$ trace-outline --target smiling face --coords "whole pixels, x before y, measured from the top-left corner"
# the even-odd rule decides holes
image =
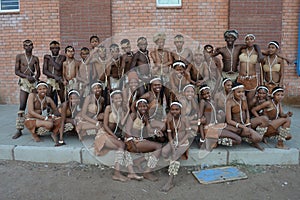
[[[230,35],[226,35],[225,40],[228,46],[232,46],[234,43],[236,39],[234,36],[229,34]]]
[[[161,81],[157,80],[155,82],[154,80],[151,84],[151,85],[153,92],[157,93],[161,93],[160,92],[162,88],[162,86]]]
[[[37,91],[38,95],[40,98],[44,98],[46,96],[47,90],[48,88],[44,85],[40,85],[39,87],[38,85]]]
[[[205,89],[201,91],[201,95],[203,99],[208,100],[210,100],[211,96],[210,91],[209,89]]]
[[[101,85],[95,85],[92,89],[93,94],[95,94],[95,96],[99,97],[100,96],[102,92],[102,88]]]
[[[122,94],[121,93],[117,93],[113,95],[112,95],[111,99],[113,104],[117,106],[121,106],[122,105],[123,97],[122,99]]]
[[[238,100],[242,100],[245,96],[245,93],[244,88],[238,88],[234,90],[233,95],[234,93],[234,98]]]
[[[136,90],[139,84],[138,80],[136,79],[130,79],[128,83],[129,85],[130,90],[132,91]]]
[[[225,82],[224,87],[225,91],[227,94],[231,91],[232,87],[232,82],[233,81],[229,80]]]
[[[184,91],[184,96],[187,98],[185,99],[192,100],[195,96],[195,91],[193,87],[187,87]]]
[[[258,101],[259,100],[265,100],[267,97],[267,91],[264,89],[259,89],[257,92]]]
[[[139,113],[143,115],[147,113],[148,109],[148,104],[144,102],[139,102],[137,108],[137,109],[139,112]]]
[[[174,118],[179,118],[179,117],[181,113],[181,107],[177,105],[172,105],[170,109],[170,113],[172,114]]]

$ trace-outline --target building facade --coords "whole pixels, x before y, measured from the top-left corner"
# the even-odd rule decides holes
[[[141,36],[146,36],[149,41],[149,48],[153,48],[152,36],[159,31],[168,32],[167,45],[172,45],[173,35],[179,33],[188,37],[188,44],[193,48],[198,45],[211,44],[216,47],[225,45],[223,34],[226,29],[237,29],[241,37],[235,42],[243,43],[244,34],[253,33],[257,37],[256,41],[262,49],[266,49],[267,43],[272,40],[280,41],[282,52],[292,60],[297,60],[298,26],[300,1],[290,0],[214,0],[210,1],[198,0],[165,1],[153,0],[88,0],[84,1],[74,0],[17,0],[13,2],[18,4],[19,8],[10,10],[6,3],[13,1],[0,0],[1,5],[0,16],[0,43],[2,47],[0,58],[0,103],[9,104],[17,104],[19,91],[17,83],[18,77],[14,74],[15,56],[24,52],[22,43],[26,38],[34,41],[34,49],[33,53],[39,57],[41,69],[43,62],[43,55],[49,52],[49,43],[53,40],[61,41],[61,54],[66,45],[74,45],[77,59],[79,50],[83,46],[89,47],[89,36],[98,35],[102,41],[106,41],[119,43],[122,38],[130,38],[134,50],[136,46],[136,39]],[[300,96],[299,86],[300,80],[297,74],[295,65],[290,65],[285,68],[285,83],[288,96]],[[156,3],[163,3],[180,2],[179,6],[170,7],[166,6],[160,6]]]

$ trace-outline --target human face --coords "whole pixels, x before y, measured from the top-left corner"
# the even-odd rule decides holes
[[[265,100],[267,97],[267,91],[264,89],[259,89],[257,93],[257,96],[259,100]]]
[[[141,40],[137,46],[138,46],[141,51],[146,51],[147,47],[147,45],[148,45],[146,40]]]
[[[46,96],[47,90],[48,88],[46,86],[42,85],[40,85],[37,89],[38,96],[43,98],[44,97]]]
[[[186,99],[191,100],[195,97],[195,93],[194,88],[191,87],[187,87],[184,91],[184,96],[185,94]]]
[[[176,68],[174,68],[177,75],[179,76],[183,76],[184,72],[184,68],[182,66],[178,65],[176,66],[174,67]]]
[[[143,102],[139,102],[141,103],[138,103],[137,109],[139,112],[139,113],[143,115],[146,114],[146,113],[148,109],[148,107],[147,103]]]
[[[276,46],[272,44],[268,45],[268,51],[269,55],[273,55],[277,53],[277,49],[278,50]]]
[[[77,94],[73,93],[69,96],[69,100],[70,104],[74,106],[74,105],[78,105],[80,100],[79,96]]]
[[[97,38],[92,38],[90,42],[92,48],[94,48],[98,46],[100,42],[99,41]]]
[[[130,89],[133,91],[137,89],[138,85],[139,84],[137,79],[131,79],[128,84],[129,84]]]
[[[111,54],[114,59],[120,58],[119,57],[119,53],[120,53],[118,48],[114,48],[116,49],[111,49]]]
[[[208,45],[205,49],[206,52],[210,54],[213,53],[213,48],[209,46]]]
[[[208,100],[210,100],[211,96],[210,91],[209,89],[205,89],[201,91],[201,95],[203,99]]]
[[[67,58],[74,58],[75,51],[73,51],[75,50],[70,48],[68,49],[67,50],[66,54]]]
[[[98,53],[99,51],[99,56],[102,58],[106,58],[106,49],[103,48],[99,49]]]
[[[130,53],[131,49],[131,46],[129,45],[125,46],[127,47],[122,47],[122,49],[124,52],[125,53]]]
[[[249,36],[245,38],[245,43],[247,46],[248,47],[253,47],[255,40],[252,36]]]
[[[112,97],[112,103],[117,106],[121,106],[122,104],[122,99],[123,101],[122,96],[122,94],[118,93],[116,95],[115,93]]]
[[[57,56],[59,54],[60,48],[61,47],[50,47],[50,50],[53,56]]]
[[[236,39],[235,37],[231,35],[227,35],[225,38],[225,42],[226,41],[228,46],[232,46],[234,43]]]
[[[284,93],[281,91],[277,92],[276,92],[273,97],[274,101],[277,102],[281,102],[284,97]]]
[[[179,118],[180,114],[181,114],[181,110],[180,106],[176,105],[172,105],[170,109],[170,112],[174,118]]]
[[[33,44],[31,43],[29,44],[23,44],[23,47],[26,53],[32,53],[33,48]]]
[[[161,91],[162,86],[161,82],[157,80],[157,81],[152,82],[151,87],[152,85],[153,92],[158,93]]]
[[[102,91],[102,87],[99,85],[95,85],[92,89],[93,93],[97,96],[99,97],[101,95]]]
[[[174,43],[177,49],[182,49],[183,47],[184,41],[175,41]]]
[[[159,49],[163,49],[165,44],[165,40],[163,39],[158,39],[156,42],[157,48]]]
[[[83,60],[87,60],[85,59],[89,56],[89,52],[87,51],[81,51],[80,55]]]
[[[196,54],[195,53],[193,58],[195,62],[196,63],[201,63],[203,60],[204,59],[203,54],[199,53]]]
[[[229,80],[225,82],[224,87],[226,93],[229,93],[231,91],[232,85],[232,81]]]
[[[237,88],[239,89],[235,89],[233,95],[234,93],[234,98],[238,100],[242,100],[245,96],[244,88]]]

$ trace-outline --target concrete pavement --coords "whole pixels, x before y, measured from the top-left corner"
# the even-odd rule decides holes
[[[12,136],[15,132],[15,123],[16,113],[18,109],[18,105],[0,105],[0,160],[13,160],[48,163],[64,163],[73,161],[85,164],[108,164],[112,162],[113,156],[111,152],[103,157],[97,157],[93,156],[93,138],[87,138],[81,143],[76,136],[66,136],[65,141],[67,145],[59,147],[54,147],[54,144],[50,136],[46,136],[42,137],[42,142],[37,143],[32,139],[31,135],[27,129],[24,129],[23,136],[15,140],[11,139]],[[262,152],[246,144],[234,147],[219,147],[215,149],[202,159],[199,158],[199,149],[195,146],[190,146],[189,159],[185,161],[182,161],[182,165],[187,166],[210,165],[224,165],[237,164],[260,165],[276,165],[299,164],[299,158],[300,136],[299,132],[300,128],[300,108],[285,106],[285,111],[289,110],[293,112],[291,131],[293,136],[292,140],[285,143],[291,149],[287,150],[283,150],[274,148],[276,142],[273,140],[269,140],[269,144],[260,144],[266,149]]]

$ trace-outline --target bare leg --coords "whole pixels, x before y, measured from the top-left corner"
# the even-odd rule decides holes
[[[24,125],[25,115],[24,117],[27,102],[28,96],[29,94],[27,92],[20,90],[20,100],[19,98],[20,103],[18,115],[16,121],[16,127],[17,131],[16,132],[12,138],[12,139],[16,139],[20,137],[22,134],[22,130],[24,129]]]

